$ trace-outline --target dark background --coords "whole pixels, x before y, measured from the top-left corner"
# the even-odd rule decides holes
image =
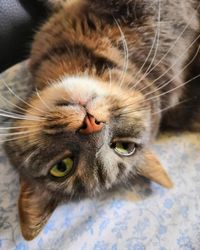
[[[47,10],[41,0],[0,0],[0,72],[1,72],[16,63],[28,57],[33,36],[37,29],[37,28],[43,21],[47,15]]]

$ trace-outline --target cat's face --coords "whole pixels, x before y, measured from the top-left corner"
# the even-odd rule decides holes
[[[102,191],[102,189],[109,189],[114,185],[121,182],[127,182],[127,177],[131,174],[136,175],[136,166],[143,148],[149,140],[150,132],[150,108],[145,103],[142,95],[134,91],[129,93],[120,89],[105,83],[97,79],[92,79],[85,77],[74,77],[69,78],[64,78],[41,91],[32,98],[26,114],[31,120],[23,120],[18,122],[18,127],[26,127],[30,134],[26,137],[18,140],[14,142],[17,155],[19,147],[23,149],[18,167],[19,171],[24,175],[34,180],[42,181],[42,185],[46,187],[49,191],[55,192],[67,197],[86,195],[92,195]],[[70,159],[72,164],[65,174],[57,168],[57,177],[53,175],[52,168],[59,164],[64,164],[65,159]]]
[[[99,79],[93,79],[86,77],[66,77],[54,83],[37,93],[30,99],[26,114],[27,120],[18,120],[14,126],[19,127],[18,132],[26,131],[25,135],[16,140],[7,143],[7,150],[13,163],[18,169],[21,175],[21,184],[22,188],[19,203],[22,231],[26,239],[31,239],[37,235],[43,224],[52,212],[57,203],[74,198],[78,198],[95,195],[109,189],[118,184],[130,184],[138,174],[145,176],[167,187],[171,187],[171,182],[155,157],[146,149],[151,133],[151,122],[150,107],[143,97],[139,92],[124,88],[123,90]]]

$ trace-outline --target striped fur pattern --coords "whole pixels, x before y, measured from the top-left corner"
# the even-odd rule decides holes
[[[28,134],[6,143],[6,149],[13,164],[20,173],[22,187],[19,202],[19,207],[22,231],[25,238],[29,240],[35,238],[58,203],[75,198],[91,197],[122,184],[128,186],[134,184],[137,175],[142,175],[167,187],[171,187],[172,183],[156,158],[148,148],[158,131],[161,123],[166,127],[172,125],[177,128],[173,113],[177,114],[176,106],[190,93],[185,83],[188,79],[189,70],[194,62],[198,62],[199,26],[199,0],[73,0],[61,1],[48,1],[51,12],[50,17],[37,33],[34,40],[30,57],[30,70],[32,74],[32,80],[37,90],[29,98],[24,108],[25,114],[29,119],[17,120],[13,125],[16,133],[26,130]],[[75,167],[72,175],[61,181],[52,180],[49,176],[49,168],[71,153],[75,160]],[[118,138],[132,140],[136,146],[136,153],[129,157],[122,157],[116,154],[110,146],[112,140]],[[105,124],[101,132],[89,135],[82,135],[78,133],[87,112]],[[184,109],[179,109],[180,117],[184,117]]]

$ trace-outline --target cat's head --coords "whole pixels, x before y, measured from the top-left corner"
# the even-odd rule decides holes
[[[26,108],[25,119],[18,120],[15,124],[16,130],[19,134],[17,140],[7,142],[6,147],[12,162],[17,168],[21,176],[21,193],[19,201],[19,207],[22,230],[25,239],[33,239],[38,233],[59,202],[75,198],[90,197],[103,192],[119,184],[129,185],[134,184],[134,179],[139,175],[144,176],[166,187],[170,187],[172,183],[156,158],[147,148],[152,132],[151,108],[142,94],[137,91],[118,87],[110,82],[105,82],[100,79],[81,76],[79,77],[64,77],[40,91],[36,92],[30,99]]]
[[[26,112],[18,121],[13,124],[13,140],[8,141],[6,146],[9,157],[20,173],[21,181],[21,192],[19,200],[19,209],[22,232],[27,240],[33,239],[38,234],[58,203],[76,198],[89,197],[102,193],[120,184],[130,185],[135,183],[137,175],[144,176],[166,187],[171,187],[172,183],[157,159],[148,149],[149,142],[156,131],[158,123],[152,114],[155,110],[152,103],[148,102],[141,92],[132,87],[137,80],[132,77],[138,73],[138,67],[129,61],[129,69],[124,70],[125,63],[123,50],[124,40],[121,29],[107,15],[108,8],[106,8],[105,18],[98,18],[99,14],[90,13],[86,7],[76,8],[70,5],[70,9],[65,9],[57,14],[37,33],[32,48],[30,67],[34,83],[40,90],[29,99],[25,108]],[[136,33],[133,37],[129,29],[127,38],[133,43],[138,44],[139,38]],[[93,1],[89,1],[88,9],[90,9]],[[93,5],[93,10],[97,9]]]

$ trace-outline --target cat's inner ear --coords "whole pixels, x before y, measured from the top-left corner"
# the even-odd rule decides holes
[[[57,203],[51,199],[47,192],[28,184],[25,180],[21,180],[20,184],[21,186],[21,191],[18,204],[21,229],[23,236],[26,240],[31,240],[35,238],[39,233],[40,232],[50,216],[53,212],[57,205]]]
[[[143,164],[139,167],[138,166],[137,171],[138,175],[144,176],[146,178],[163,186],[167,188],[172,188],[173,186],[173,184],[165,169],[162,166],[160,162],[152,152],[148,150],[146,150],[144,154],[144,160]]]

